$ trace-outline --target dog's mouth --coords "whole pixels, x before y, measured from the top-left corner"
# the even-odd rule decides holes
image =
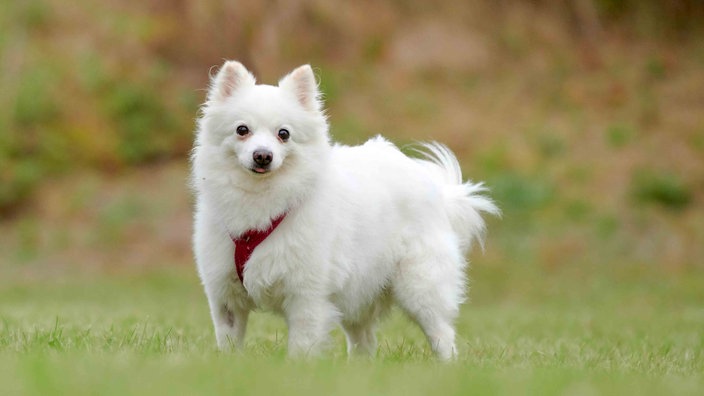
[[[270,172],[270,168],[266,167],[267,168],[261,167],[254,167],[249,169],[256,174],[265,174]]]

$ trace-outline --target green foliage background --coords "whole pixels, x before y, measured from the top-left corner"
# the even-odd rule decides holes
[[[510,71],[530,78],[534,60],[549,63],[550,81],[536,82],[524,100],[547,100],[541,111],[565,111],[587,123],[592,117],[607,119],[608,142],[617,149],[639,140],[642,125],[659,118],[661,97],[650,87],[665,79],[702,79],[692,68],[701,67],[701,26],[695,22],[704,14],[700,1],[669,2],[612,0],[561,2],[548,0],[525,2],[444,2],[432,7],[417,1],[348,4],[338,7],[319,1],[276,5],[251,1],[225,3],[201,2],[197,5],[176,1],[74,2],[70,5],[51,0],[30,0],[21,2],[4,2],[0,9],[3,96],[0,103],[0,210],[6,214],[27,200],[43,181],[78,168],[91,167],[110,172],[141,164],[184,157],[191,145],[193,120],[203,96],[208,70],[228,57],[242,60],[268,83],[299,63],[310,62],[318,68],[323,89],[334,111],[339,98],[356,94],[374,96],[392,87],[375,84],[380,79],[406,87],[405,98],[391,103],[428,119],[446,101],[431,92],[459,83],[469,95],[482,80],[510,84],[505,74]],[[600,84],[599,74],[627,80],[635,73],[644,73],[643,80],[607,88],[605,101],[640,102],[636,114],[618,117],[618,109],[608,105],[599,115],[582,114],[585,103],[571,103],[560,87],[574,76]],[[510,127],[522,135],[527,127],[536,132],[538,150],[548,159],[560,156],[577,137],[557,133],[545,118],[530,125],[496,123],[496,128]],[[680,207],[698,188],[680,179],[677,193],[656,176],[652,181],[635,180],[640,199]],[[345,107],[334,126],[337,137],[367,136],[374,117],[355,107]],[[464,57],[424,60],[426,47],[444,47],[444,52],[476,51]],[[413,39],[412,29],[418,29],[426,42],[404,55],[404,34]],[[696,99],[681,111],[696,111],[699,118],[693,144],[701,148],[701,103]],[[406,133],[384,130],[405,139],[426,138],[428,133],[411,129]],[[446,23],[460,28],[437,34],[436,24]],[[633,60],[643,68],[637,72],[617,63]],[[493,96],[496,101],[507,88],[495,86]],[[489,135],[490,130],[467,130],[466,134]],[[446,34],[457,36],[455,42],[443,43]],[[468,143],[456,137],[455,147]],[[638,97],[621,97],[630,90]],[[664,173],[657,169],[639,174]],[[480,44],[463,46],[462,41]],[[622,50],[633,54],[614,54]]]

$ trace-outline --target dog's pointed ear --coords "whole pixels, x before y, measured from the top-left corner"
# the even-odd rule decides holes
[[[232,96],[234,92],[243,87],[254,85],[256,82],[255,77],[240,63],[236,61],[226,61],[216,75],[212,78],[211,85],[208,96],[210,100],[219,101],[223,101]]]
[[[315,112],[320,111],[322,106],[320,99],[320,94],[315,76],[310,65],[306,64],[297,68],[287,75],[279,81],[279,87],[293,93],[304,109]]]

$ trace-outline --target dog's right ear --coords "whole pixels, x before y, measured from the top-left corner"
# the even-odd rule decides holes
[[[322,104],[320,100],[320,94],[315,76],[310,65],[304,65],[299,67],[283,78],[279,82],[279,87],[292,92],[296,97],[303,108],[309,111],[317,112],[321,111]]]
[[[221,102],[232,96],[235,91],[245,86],[250,86],[256,83],[255,77],[240,63],[236,61],[226,61],[216,75],[212,78],[211,85],[208,96],[209,100]]]

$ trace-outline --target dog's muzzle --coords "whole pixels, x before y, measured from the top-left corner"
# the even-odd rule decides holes
[[[270,150],[262,149],[258,149],[253,152],[253,159],[255,166],[251,169],[257,173],[265,173],[269,171],[270,164],[273,160],[273,154]]]

